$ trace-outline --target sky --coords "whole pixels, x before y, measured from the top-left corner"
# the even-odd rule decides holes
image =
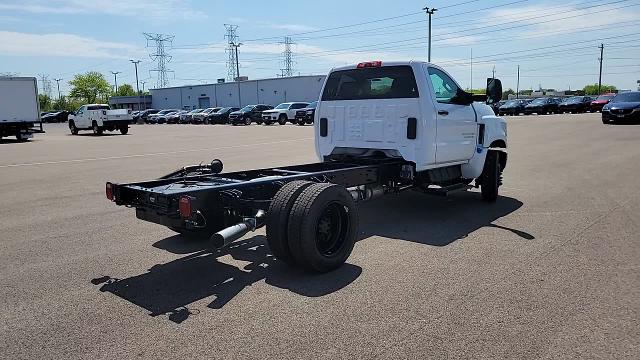
[[[432,18],[432,62],[442,66],[465,87],[481,88],[493,73],[502,80],[504,88],[516,88],[518,65],[520,69],[520,89],[554,88],[559,90],[574,89],[598,82],[600,43],[604,44],[603,83],[612,84],[622,89],[637,89],[640,78],[640,0],[567,1],[521,0],[382,1],[378,0],[269,1],[177,0],[0,0],[0,74],[15,74],[21,76],[47,76],[52,82],[52,94],[56,97],[55,79],[62,79],[59,83],[63,95],[69,92],[68,82],[75,74],[91,71],[101,71],[112,84],[115,78],[110,72],[118,72],[117,81],[135,86],[135,71],[130,59],[141,60],[138,69],[141,89],[156,88],[157,76],[152,70],[157,66],[149,55],[156,51],[153,41],[148,44],[143,33],[155,33],[175,36],[165,49],[171,58],[167,66],[170,86],[215,82],[219,78],[227,77],[225,24],[238,25],[240,74],[255,79],[278,77],[283,67],[284,36],[291,36],[294,75],[326,74],[332,67],[372,60],[427,60],[428,16],[421,9],[426,6],[437,9]]]

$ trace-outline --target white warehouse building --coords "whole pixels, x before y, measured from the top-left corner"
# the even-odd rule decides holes
[[[312,76],[300,76],[221,83],[183,86],[154,89],[150,90],[153,109],[190,109],[214,107],[241,107],[251,104],[265,104],[275,106],[283,102],[309,102],[318,100],[326,75],[314,75]]]

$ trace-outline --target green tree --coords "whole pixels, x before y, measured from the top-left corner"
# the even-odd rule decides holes
[[[599,95],[598,92],[598,84],[589,84],[591,85],[586,85],[583,89],[584,93],[587,95]],[[617,89],[615,86],[611,85],[602,84],[601,89],[601,93],[608,93],[616,91]]]
[[[136,96],[136,93],[132,86],[128,84],[123,84],[119,86],[118,85],[118,89],[114,96]]]
[[[112,91],[110,85],[102,74],[96,71],[92,71],[84,74],[79,74],[75,75],[73,80],[69,81],[69,84],[73,87],[69,95],[70,97],[83,100],[87,103],[94,103],[98,100],[106,102]]]
[[[74,111],[78,109],[82,104],[81,100],[74,99],[64,96],[57,100],[53,103],[53,109],[60,110],[60,111],[64,110],[69,111]]]
[[[502,96],[502,100],[507,100],[509,95],[515,95],[515,91],[512,89],[510,88],[505,91],[503,91]]]
[[[52,100],[48,95],[44,94],[39,94],[38,97],[40,109],[42,111],[48,111],[52,110]]]

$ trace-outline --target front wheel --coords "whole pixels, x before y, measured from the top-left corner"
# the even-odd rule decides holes
[[[278,119],[278,123],[281,125],[285,125],[287,123],[288,119],[286,115],[285,114],[281,114]]]
[[[250,117],[246,117],[248,118],[245,118],[244,123],[246,125],[251,125],[252,121]]]
[[[72,120],[73,121],[69,121],[69,128],[72,135],[77,135],[79,131],[78,132],[78,128],[75,125],[74,121]]]
[[[481,193],[483,201],[494,202],[497,200],[499,187],[502,183],[502,172],[499,159],[499,155],[497,151],[489,151],[486,157],[483,171],[481,175]]]

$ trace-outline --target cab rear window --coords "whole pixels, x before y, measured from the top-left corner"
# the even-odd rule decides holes
[[[322,101],[351,100],[380,99],[409,98],[417,98],[419,95],[413,70],[410,66],[388,66],[384,67],[375,67],[344,70],[332,72],[329,76],[322,95]]]

